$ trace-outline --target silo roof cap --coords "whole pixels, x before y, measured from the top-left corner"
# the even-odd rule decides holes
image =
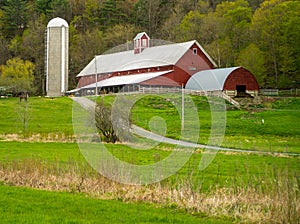
[[[63,19],[58,17],[55,17],[57,18],[52,18],[54,19],[50,20],[47,26],[48,28],[51,27],[63,27],[61,26],[69,27],[68,23]]]

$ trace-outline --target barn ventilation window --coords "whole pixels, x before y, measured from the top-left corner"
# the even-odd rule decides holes
[[[197,48],[193,48],[193,55],[197,55]]]

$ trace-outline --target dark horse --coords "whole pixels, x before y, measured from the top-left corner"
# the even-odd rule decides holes
[[[20,93],[19,96],[19,100],[21,103],[22,99],[27,102],[29,95],[28,97],[28,93]]]

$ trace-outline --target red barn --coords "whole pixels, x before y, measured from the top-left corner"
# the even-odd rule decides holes
[[[244,68],[240,67],[233,67],[229,68],[214,69],[201,71],[193,75],[189,80],[186,85],[186,89],[208,92],[214,92],[219,91],[224,93],[229,96],[234,97],[257,96],[259,90],[259,86],[254,76],[251,72]]]
[[[138,91],[141,86],[172,87],[179,87],[184,86],[192,75],[200,71],[217,68],[214,62],[202,47],[196,40],[182,43],[179,43],[150,47],[150,37],[144,32],[138,34],[134,39],[134,49],[132,50],[109,54],[105,54],[97,56],[77,75],[78,81],[77,89],[86,95],[88,90],[93,92],[97,86],[98,91],[103,90],[117,92],[126,87],[130,91]]]

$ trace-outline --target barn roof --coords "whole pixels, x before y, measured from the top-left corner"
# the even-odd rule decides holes
[[[117,86],[125,85],[134,84],[140,83],[156,77],[161,76],[173,71],[174,70],[168,70],[170,71],[155,72],[147,73],[143,73],[134,75],[116,76],[97,82],[97,87]],[[81,88],[84,89],[96,88],[96,83],[91,84],[83,87]]]
[[[149,40],[150,38],[147,34],[146,32],[140,32],[142,33],[138,33],[134,39],[135,40],[140,39],[143,35],[147,35],[146,36]]]
[[[201,71],[193,75],[188,81],[185,88],[188,89],[195,90],[208,91],[223,90],[224,85],[227,78],[231,73],[241,67],[232,67],[228,68],[214,69]]]
[[[202,47],[197,41],[193,40],[188,42],[172,44],[157,46],[144,49],[142,53],[134,54],[133,50],[121,52],[110,54],[99,55],[94,58],[77,76],[78,77],[95,74],[97,69],[97,74],[110,73],[144,68],[155,67],[170,65],[175,65],[184,54],[190,49],[192,45],[196,43],[211,63],[216,66],[214,62]],[[95,63],[95,58],[96,60],[96,66]]]

